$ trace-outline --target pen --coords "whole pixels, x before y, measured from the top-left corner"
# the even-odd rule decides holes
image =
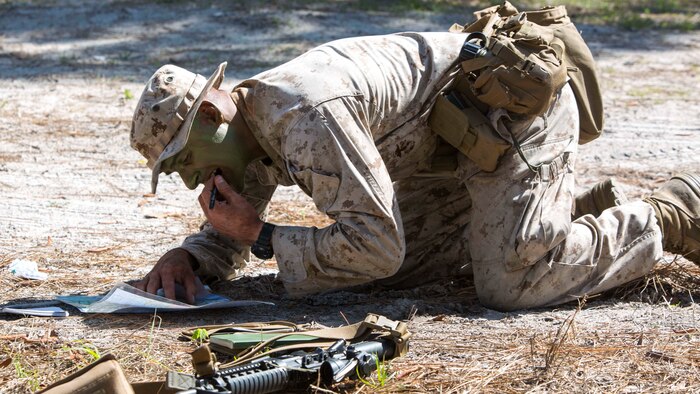
[[[211,191],[209,205],[209,209],[212,210],[214,209],[216,200],[217,188],[215,184],[214,184]],[[221,175],[222,171],[218,168],[214,171],[214,176],[219,175]]]

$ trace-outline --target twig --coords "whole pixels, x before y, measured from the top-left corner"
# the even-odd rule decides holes
[[[551,368],[558,354],[562,344],[567,338],[569,330],[573,327],[577,314],[579,313],[586,302],[587,299],[585,295],[579,302],[578,306],[572,315],[569,316],[559,328],[555,337],[555,338],[547,352],[545,358],[545,372]],[[559,367],[554,372],[555,376]]]
[[[311,384],[312,385],[309,385],[310,388],[319,392],[330,394],[338,394],[337,392],[319,387],[319,386]]]
[[[344,315],[342,311],[339,311],[339,313],[342,317],[348,326],[349,324],[350,326],[350,323],[346,316]]]

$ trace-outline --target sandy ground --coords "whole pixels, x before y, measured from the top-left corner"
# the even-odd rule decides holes
[[[227,86],[297,55],[316,44],[341,37],[409,30],[445,30],[451,23],[468,21],[468,14],[360,12],[337,6],[275,7],[248,2],[218,6],[213,2],[146,3],[131,1],[64,1],[0,3],[0,304],[24,299],[49,299],[58,294],[103,292],[118,282],[142,277],[163,252],[178,245],[202,220],[194,191],[186,190],[177,176],[161,177],[158,196],[148,196],[150,174],[140,156],[127,144],[131,116],[144,82],[161,64],[172,62],[206,75],[221,61],[229,61]],[[274,275],[274,263],[252,263],[240,280],[215,287],[217,291],[235,298],[271,299],[277,306],[189,314],[131,315],[82,315],[75,311],[66,319],[26,318],[0,314],[0,392],[31,392],[89,363],[86,347],[117,354],[132,381],[161,378],[168,369],[188,371],[190,343],[175,340],[183,328],[198,324],[282,319],[336,325],[361,319],[370,311],[409,321],[414,334],[410,355],[391,364],[395,375],[387,391],[439,392],[488,391],[647,392],[700,392],[700,338],[697,282],[684,292],[685,281],[674,274],[653,277],[626,291],[590,299],[579,312],[576,305],[525,312],[501,313],[480,307],[470,284],[442,284],[401,292],[362,294],[341,293],[298,300],[287,299]],[[582,147],[578,167],[581,189],[604,177],[616,177],[631,198],[639,198],[675,172],[700,169],[700,34],[650,31],[635,34],[606,27],[580,26],[598,60],[604,88],[607,126],[605,137]],[[291,188],[278,191],[272,209],[272,218],[280,223],[317,224],[324,222],[306,196]],[[33,259],[50,278],[41,282],[16,279],[5,268],[16,258]],[[373,391],[369,386],[338,389]]]

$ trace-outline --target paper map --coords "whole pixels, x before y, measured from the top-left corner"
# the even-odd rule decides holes
[[[50,301],[48,302],[42,302],[27,304],[15,304],[0,306],[0,313],[16,314],[20,315],[31,316],[54,317],[66,317],[70,314],[63,309],[57,306],[48,306],[60,303],[56,301]]]
[[[208,292],[196,298],[194,306],[189,304],[145,292],[125,283],[119,283],[104,296],[84,296],[80,295],[72,296],[57,296],[55,299],[75,307],[83,313],[151,313],[155,311],[163,312],[176,311],[185,311],[205,309],[226,308],[255,305],[274,305],[273,303],[261,301],[247,300],[235,301],[223,296]]]

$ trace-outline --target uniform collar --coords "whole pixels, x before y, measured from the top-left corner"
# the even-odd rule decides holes
[[[292,185],[294,183],[286,170],[287,166],[279,150],[274,148],[269,140],[276,138],[279,140],[278,136],[265,135],[254,121],[253,110],[250,105],[256,82],[249,80],[234,88],[231,94],[233,100],[254,137],[259,144],[268,156],[272,163],[270,164],[268,160],[264,160],[259,163],[267,167],[267,173],[278,181],[276,182],[283,185]]]

